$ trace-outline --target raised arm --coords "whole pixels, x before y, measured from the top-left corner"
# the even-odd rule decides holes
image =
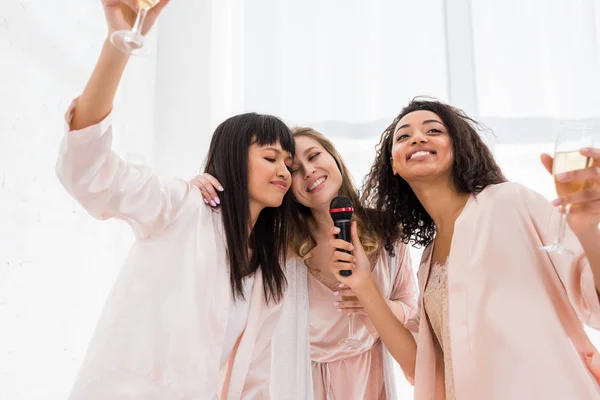
[[[112,32],[118,30],[131,30],[137,11],[137,2],[133,0],[102,0],[108,31],[107,37],[104,41],[101,53],[94,70],[85,88],[78,101],[70,122],[70,130],[78,130],[99,123],[110,113],[116,92],[130,56],[115,48],[108,39]],[[144,24],[144,34],[151,28],[156,18],[169,2],[169,0],[163,0],[150,10]]]
[[[121,53],[106,40],[95,69],[82,95],[74,101],[66,115],[67,132],[62,142],[56,168],[58,178],[70,194],[93,216],[100,219],[115,217],[128,222],[133,228],[137,238],[146,238],[163,229],[176,218],[189,191],[189,185],[184,181],[173,179],[161,179],[149,167],[128,164],[111,150],[112,140],[112,130],[110,115],[113,99],[128,58],[125,54]],[[135,14],[125,3],[118,0],[104,0],[104,8],[110,32],[115,29],[131,29],[127,22],[134,18]],[[166,2],[161,2],[162,6],[154,11],[153,17],[149,19],[150,24]]]

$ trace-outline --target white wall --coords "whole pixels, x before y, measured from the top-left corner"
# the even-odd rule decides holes
[[[92,0],[66,0],[55,2],[4,0],[0,4],[0,320],[0,400],[61,399],[65,398],[77,370],[104,299],[131,240],[128,230],[117,223],[96,223],[67,195],[56,179],[53,169],[63,131],[63,115],[72,98],[81,91],[98,55],[105,29],[100,3]],[[153,105],[152,91],[154,79],[155,58],[132,62],[118,97],[115,124],[119,130],[116,146],[124,157],[132,161],[152,162],[153,124],[150,117]],[[128,103],[126,112],[118,106]]]

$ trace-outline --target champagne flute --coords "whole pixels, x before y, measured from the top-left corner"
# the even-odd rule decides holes
[[[555,176],[555,185],[558,196],[563,196],[575,193],[585,188],[585,182],[576,181],[560,182],[556,179],[556,175],[563,173],[586,168],[591,166],[592,160],[588,157],[583,156],[580,152],[580,150],[587,147],[591,147],[600,142],[598,139],[600,133],[593,130],[591,125],[581,122],[563,122],[560,126],[556,140],[552,174]],[[553,243],[544,247],[540,248],[546,252],[562,254],[574,255],[573,251],[566,247],[563,243],[567,218],[571,209],[571,204],[560,206],[561,212],[558,233]]]
[[[350,348],[357,347],[362,343],[355,335],[355,319],[356,313],[351,313],[347,316],[349,317],[348,332],[348,337],[341,340],[337,343]],[[358,301],[358,298],[353,296],[342,296],[342,301]]]
[[[149,48],[143,35],[142,34],[143,24],[149,10],[153,7],[158,4],[160,0],[137,0],[138,8],[138,13],[132,30],[119,30],[112,33],[110,37],[111,43],[117,48],[123,52],[132,55],[145,55],[149,53]]]

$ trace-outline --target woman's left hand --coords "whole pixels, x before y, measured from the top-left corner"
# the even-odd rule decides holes
[[[220,203],[220,199],[217,194],[217,192],[223,192],[224,190],[219,181],[214,177],[208,173],[204,173],[193,178],[190,182],[190,184],[197,187],[200,191],[202,195],[203,200],[206,204],[210,204],[213,208],[218,206]]]
[[[570,227],[576,235],[584,234],[597,231],[600,223],[600,149],[594,148],[580,150],[583,156],[591,158],[593,162],[590,167],[582,169],[559,174],[555,178],[560,182],[584,182],[583,189],[577,192],[557,198],[551,203],[556,206],[572,204],[568,218],[568,223]],[[547,154],[542,154],[541,159],[548,172],[552,173],[552,167],[553,161],[552,157]]]
[[[364,315],[368,315],[364,309],[362,304],[356,295],[351,289],[346,287],[344,284],[340,284],[336,292],[334,292],[334,306],[337,307],[338,311],[344,312],[350,314]],[[347,299],[349,298],[355,298],[353,299]]]

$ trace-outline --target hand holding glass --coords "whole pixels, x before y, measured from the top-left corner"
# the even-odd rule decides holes
[[[110,37],[111,43],[120,50],[128,54],[135,55],[144,55],[148,54],[149,50],[146,40],[142,34],[144,21],[149,10],[158,4],[160,0],[137,0],[138,8],[138,13],[134,24],[132,30],[119,30],[112,33]]]
[[[585,186],[585,182],[572,181],[562,182],[556,179],[556,175],[563,173],[586,168],[591,166],[592,160],[588,157],[581,154],[581,150],[598,144],[599,133],[593,131],[590,125],[580,122],[564,122],[560,126],[555,145],[555,150],[552,173],[555,177],[555,185],[558,196],[563,196],[575,193],[583,190]],[[566,247],[563,243],[567,222],[567,218],[571,209],[571,203],[561,207],[561,213],[558,234],[553,243],[541,249],[547,252],[552,253],[574,255],[573,251]]]

